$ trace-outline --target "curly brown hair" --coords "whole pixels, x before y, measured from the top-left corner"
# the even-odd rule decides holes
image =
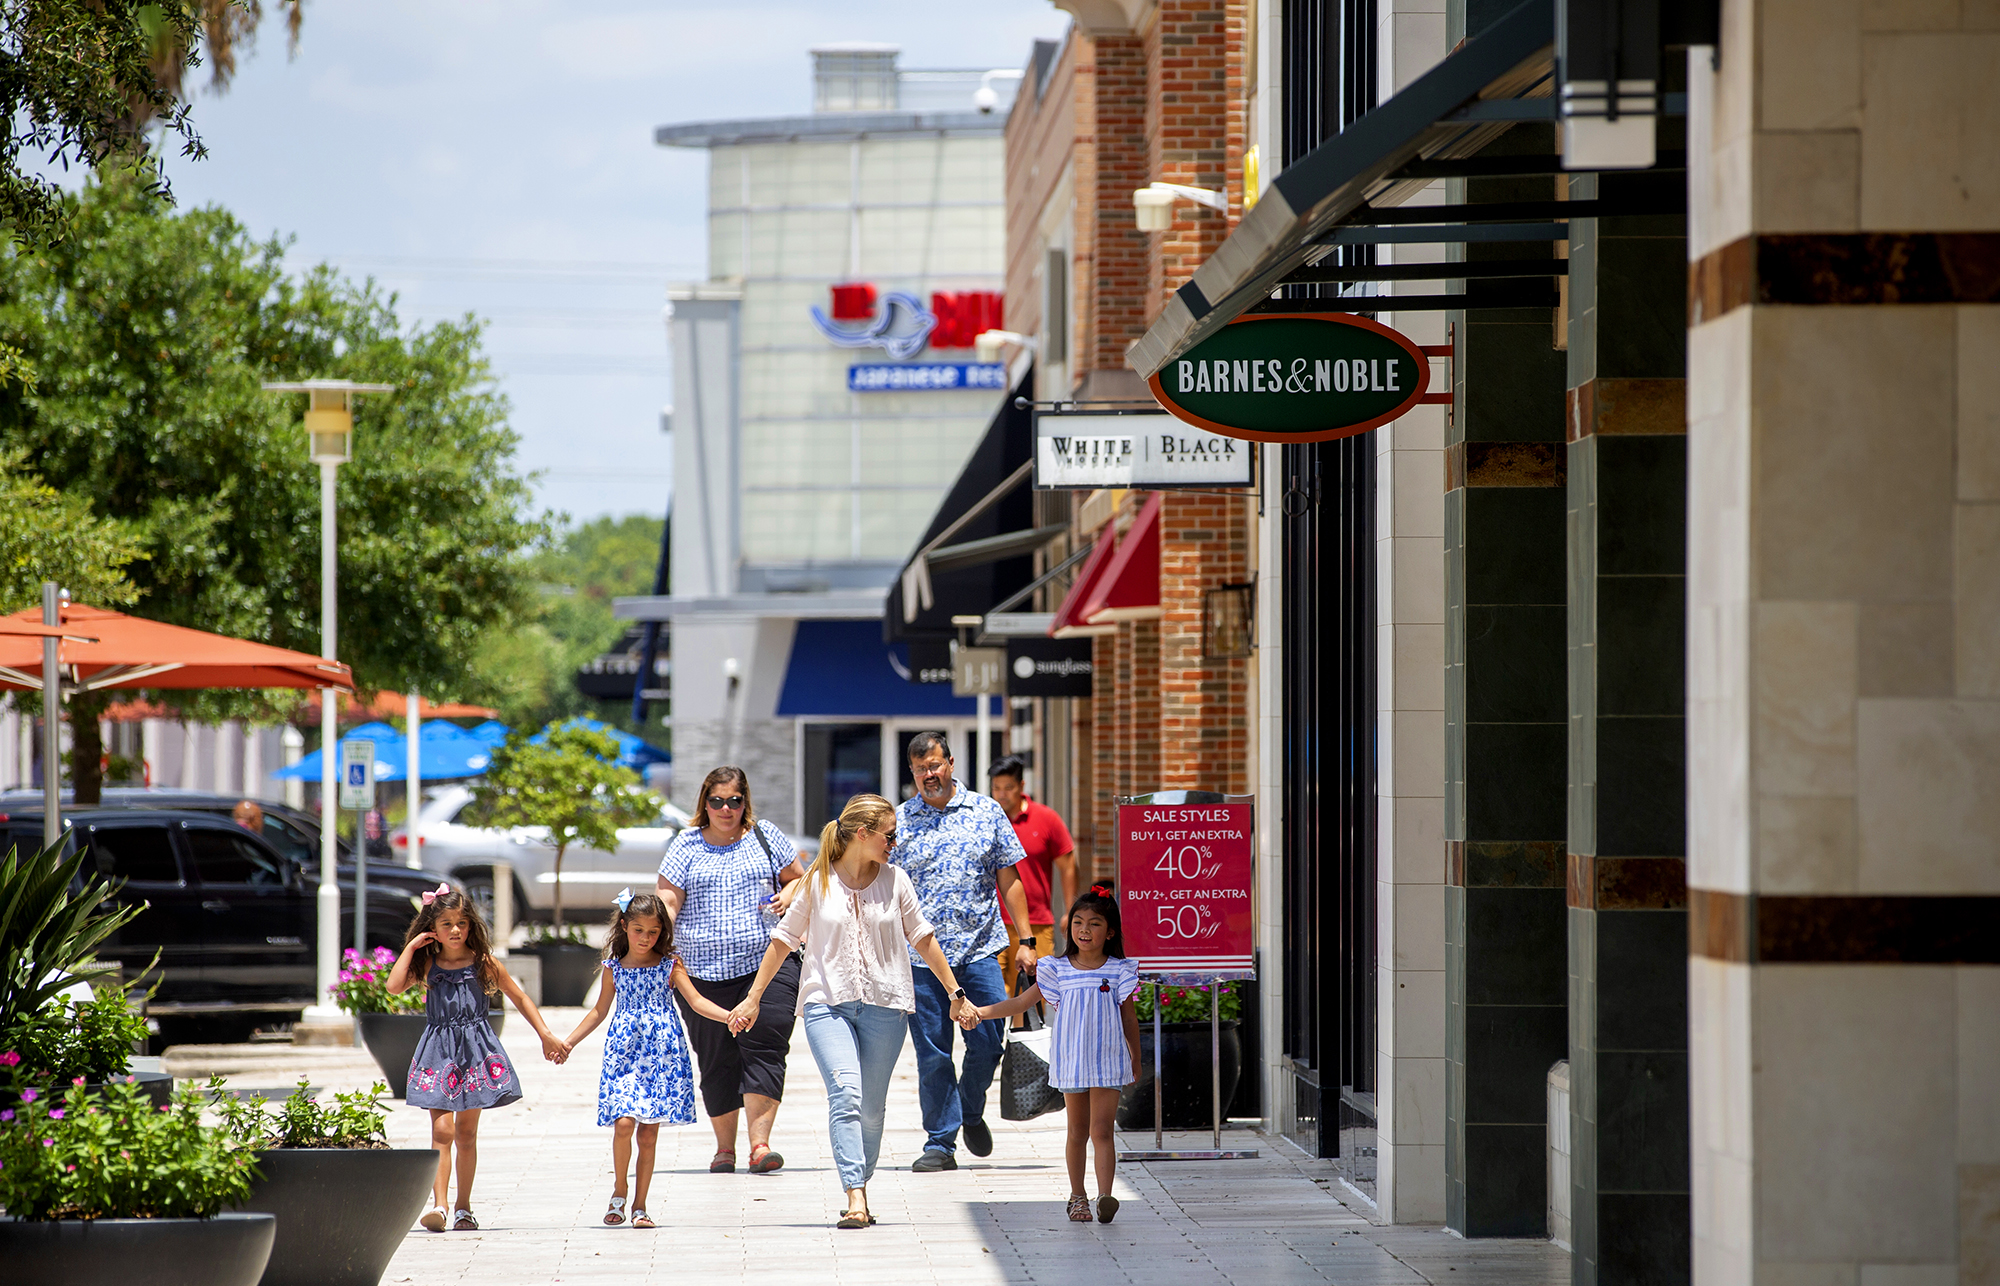
[[[490,993],[498,989],[498,965],[492,953],[489,933],[476,905],[465,893],[454,890],[436,895],[433,901],[419,907],[406,932],[405,947],[423,932],[435,933],[438,919],[448,911],[462,912],[467,918],[466,948],[473,953],[483,989]],[[415,972],[419,983],[427,983],[429,971],[442,949],[440,942],[434,941],[419,950],[417,957],[423,963]]]

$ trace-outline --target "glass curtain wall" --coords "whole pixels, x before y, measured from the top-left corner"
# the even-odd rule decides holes
[[[1339,1157],[1357,1180],[1371,1185],[1374,1177],[1376,728],[1374,586],[1375,444],[1371,433],[1342,440],[1283,447],[1281,570],[1284,620],[1283,708],[1287,773],[1284,785],[1284,1053],[1295,1082],[1293,1140],[1316,1156]],[[1286,0],[1284,36],[1286,58],[1283,159],[1288,167],[1366,112],[1376,101],[1374,0]],[[1339,293],[1332,285],[1287,287],[1296,298]],[[1373,262],[1372,247],[1342,247],[1344,262]]]

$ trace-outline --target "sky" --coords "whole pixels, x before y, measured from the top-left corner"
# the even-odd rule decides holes
[[[1046,0],[776,2],[692,3],[601,0],[323,0],[308,5],[298,57],[288,60],[283,27],[274,19],[221,97],[200,70],[193,120],[210,153],[204,161],[171,158],[166,169],[179,205],[228,207],[256,236],[290,236],[293,267],[326,261],[396,292],[406,325],[476,314],[487,320],[486,344],[521,440],[516,467],[539,474],[537,503],[577,519],[667,511],[671,450],[659,414],[672,401],[662,311],[666,284],[705,277],[706,153],[657,147],[651,136],[661,123],[808,113],[811,45],[848,39],[900,44],[903,67],[1020,68],[1036,38],[1059,38],[1068,20]]]

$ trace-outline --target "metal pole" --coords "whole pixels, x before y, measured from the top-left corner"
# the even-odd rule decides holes
[[[990,754],[989,749],[990,731],[989,696],[983,694],[975,697],[977,713],[975,751],[973,762],[975,780],[971,787],[975,790],[983,792],[991,789],[987,774]]]
[[[62,775],[60,757],[60,699],[61,685],[58,637],[45,637],[43,641],[43,764],[44,801],[44,848],[54,846],[61,838],[60,796]],[[56,582],[44,582],[42,596],[43,624],[49,626],[60,625],[60,591]]]
[[[406,696],[406,823],[407,865],[413,869],[421,866],[421,830],[422,782],[420,761],[421,699],[417,692],[411,691]]]
[[[1223,983],[1218,979],[1212,979],[1210,984],[1211,1002],[1211,1059],[1212,1081],[1213,1147],[1219,1152],[1221,1144],[1221,1123],[1223,1107],[1220,1095],[1222,1080],[1220,1072],[1219,1011],[1220,988]]]
[[[321,690],[322,718],[321,765],[321,877],[318,895],[315,1010],[324,1017],[338,1014],[328,999],[338,973],[340,926],[340,891],[338,886],[337,811],[338,742],[336,692],[328,687]],[[322,654],[327,660],[337,659],[336,596],[336,463],[321,461],[321,506]]]
[[[1154,1013],[1153,1018],[1154,1050],[1155,1150],[1163,1150],[1163,1110],[1164,1088],[1162,1080],[1163,1048],[1161,1007],[1163,1002],[1160,983],[1156,980],[1153,984]]]
[[[354,902],[353,945],[356,952],[365,956],[367,952],[366,940],[368,877],[368,839],[366,833],[366,810],[357,810],[356,823],[356,871],[354,881]]]
[[[512,863],[503,860],[494,862],[491,873],[493,902],[493,936],[494,954],[507,957],[515,922],[513,898],[514,884]]]

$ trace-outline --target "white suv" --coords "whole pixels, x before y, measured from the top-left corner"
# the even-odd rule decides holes
[[[523,921],[551,919],[555,892],[554,851],[543,828],[492,828],[473,826],[460,820],[474,799],[471,789],[451,784],[428,792],[422,811],[422,866],[451,873],[475,899],[491,922],[494,863],[504,861],[513,865],[515,916]],[[574,846],[564,855],[562,883],[565,918],[582,922],[607,914],[612,899],[622,887],[651,891],[668,842],[689,824],[689,818],[669,802],[648,825],[620,828],[615,852]],[[398,825],[389,840],[397,857],[408,858],[407,828]]]

